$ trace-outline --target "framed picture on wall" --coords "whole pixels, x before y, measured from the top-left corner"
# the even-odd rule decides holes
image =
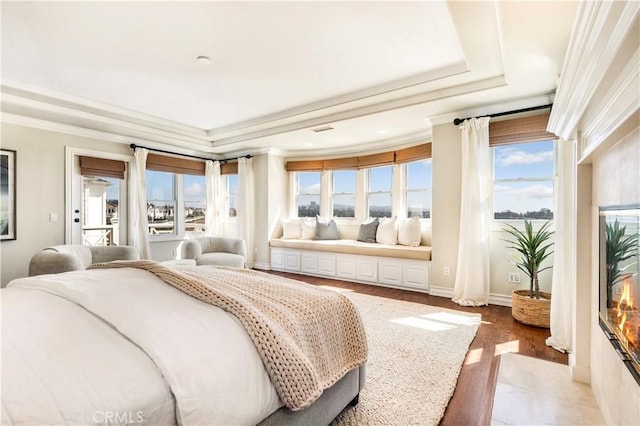
[[[16,151],[1,149],[0,152],[0,241],[16,239],[16,181]]]

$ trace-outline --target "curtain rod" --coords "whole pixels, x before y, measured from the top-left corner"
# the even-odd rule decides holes
[[[240,158],[252,158],[252,155],[248,154],[244,156],[223,159],[221,160],[216,160],[209,158],[202,157],[194,155],[179,153],[174,152],[160,149],[152,148],[134,144],[130,144],[130,148],[134,150],[138,148],[143,148],[151,151],[175,155],[197,159],[206,161],[209,160],[214,161],[218,161],[222,163],[226,163],[230,161],[236,160]]]
[[[543,109],[551,108],[553,104],[543,105],[539,106],[526,108],[498,113],[483,115],[474,118],[487,117],[496,117],[526,112]],[[468,117],[466,118],[457,118],[453,120],[453,124],[457,126],[465,121],[475,117]]]

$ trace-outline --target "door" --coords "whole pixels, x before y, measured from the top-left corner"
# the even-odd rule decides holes
[[[67,156],[67,212],[65,216],[66,224],[66,244],[96,245],[124,245],[128,244],[127,235],[127,221],[128,217],[127,200],[127,168],[129,157],[110,154],[101,155],[97,152],[73,149],[68,149]],[[121,167],[125,170],[114,172],[108,168]],[[87,168],[87,162],[92,166]]]

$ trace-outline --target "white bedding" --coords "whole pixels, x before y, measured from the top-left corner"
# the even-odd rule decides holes
[[[146,271],[128,268],[80,271],[14,280],[2,293],[2,423],[53,424],[103,424],[106,415],[131,423],[164,424],[256,424],[282,405],[269,379],[254,345],[236,318],[219,309],[187,296]]]

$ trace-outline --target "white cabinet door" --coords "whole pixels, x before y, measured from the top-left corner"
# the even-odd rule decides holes
[[[414,288],[418,288],[422,290],[427,290],[429,287],[429,269],[427,264],[403,264],[403,285]]]
[[[397,286],[403,285],[403,281],[402,276],[403,268],[401,262],[382,261],[382,259],[379,263],[379,282],[385,284]]]
[[[356,277],[358,280],[372,282],[378,282],[378,261],[359,258],[357,261],[357,273]]]
[[[271,268],[274,269],[279,270],[283,270],[285,267],[284,254],[286,253],[282,250],[278,249],[271,249]]]
[[[317,273],[322,275],[334,277],[336,276],[336,255],[317,254]]]
[[[336,260],[336,276],[342,278],[356,279],[356,260],[351,257],[339,256]]]
[[[300,253],[298,252],[286,252],[285,255],[285,269],[288,271],[295,271],[299,272],[300,270]]]
[[[301,268],[300,268],[302,272],[310,273],[314,274],[318,272],[318,257],[316,253],[304,253],[304,251],[301,255]]]

